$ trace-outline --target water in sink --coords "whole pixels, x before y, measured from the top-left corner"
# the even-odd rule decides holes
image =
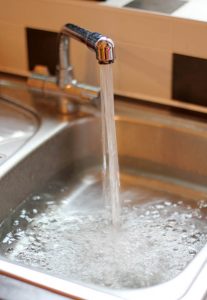
[[[93,171],[87,173],[69,180],[56,180],[43,189],[43,192],[32,196],[19,207],[4,223],[1,228],[4,233],[1,237],[0,252],[10,259],[26,265],[36,267],[54,275],[72,280],[76,280],[114,288],[136,288],[154,285],[171,279],[178,275],[200,250],[205,244],[207,240],[207,200],[192,201],[188,199],[154,190],[148,187],[136,186],[133,177],[122,176],[122,184],[121,199],[124,200],[121,216],[121,224],[118,231],[112,224],[110,210],[104,210],[104,201],[99,201],[102,188],[100,177]]]

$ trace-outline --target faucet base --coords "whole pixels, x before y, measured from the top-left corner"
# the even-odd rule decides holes
[[[36,66],[31,76],[28,80],[27,83],[30,89],[34,91],[37,91],[42,93],[44,97],[52,96],[53,97],[55,96],[57,103],[56,107],[58,112],[65,115],[68,114],[73,114],[77,112],[79,108],[79,104],[91,104],[97,106],[97,101],[100,97],[100,87],[95,87],[88,85],[79,83],[75,80],[72,80],[71,84],[67,84],[63,89],[58,86],[56,77],[50,76],[48,71],[45,66]]]

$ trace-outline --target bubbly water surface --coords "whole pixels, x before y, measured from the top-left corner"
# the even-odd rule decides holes
[[[171,279],[180,273],[205,244],[207,240],[207,200],[202,200],[189,204],[180,199],[175,200],[174,196],[159,194],[138,187],[129,191],[125,190],[121,196],[126,200],[121,215],[121,224],[118,230],[111,225],[111,212],[100,207],[94,208],[89,206],[90,200],[85,199],[81,208],[78,203],[76,207],[70,208],[71,196],[66,197],[57,203],[54,197],[48,194],[36,195],[29,200],[30,205],[24,204],[16,214],[14,218],[10,218],[11,225],[9,231],[4,236],[0,244],[0,252],[4,251],[9,258],[27,265],[37,267],[57,276],[113,288],[136,288],[154,285]],[[97,198],[101,191],[101,184],[94,184],[91,193],[83,189],[82,193],[96,198],[91,199],[92,203],[101,200]],[[137,198],[141,204],[135,204]],[[40,206],[45,208],[39,211]],[[78,199],[82,195],[76,195]],[[146,199],[151,200],[146,203]]]

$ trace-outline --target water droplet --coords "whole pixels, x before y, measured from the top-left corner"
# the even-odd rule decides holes
[[[39,195],[34,195],[32,198],[33,201],[40,201],[41,200],[41,196]]]

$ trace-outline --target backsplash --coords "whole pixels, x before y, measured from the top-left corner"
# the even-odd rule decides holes
[[[173,54],[177,53],[181,55],[207,59],[207,23],[203,22],[184,19],[134,9],[111,7],[101,2],[54,0],[21,0],[21,2],[13,0],[4,0],[0,14],[0,70],[13,73],[26,74],[33,65],[29,57],[29,66],[27,51],[28,47],[25,32],[26,28],[39,29],[54,32],[58,32],[63,24],[69,22],[77,24],[90,30],[100,32],[112,38],[116,44],[116,61],[113,67],[114,71],[114,84],[116,93],[137,98],[160,102],[177,103],[172,99],[173,81]],[[71,41],[71,60],[74,67],[75,77],[80,81],[91,84],[99,84],[98,69],[93,53],[75,41]],[[57,49],[51,49],[48,42],[48,53],[55,53]],[[39,42],[35,42],[37,50],[40,46]],[[173,92],[173,98],[178,96]]]

